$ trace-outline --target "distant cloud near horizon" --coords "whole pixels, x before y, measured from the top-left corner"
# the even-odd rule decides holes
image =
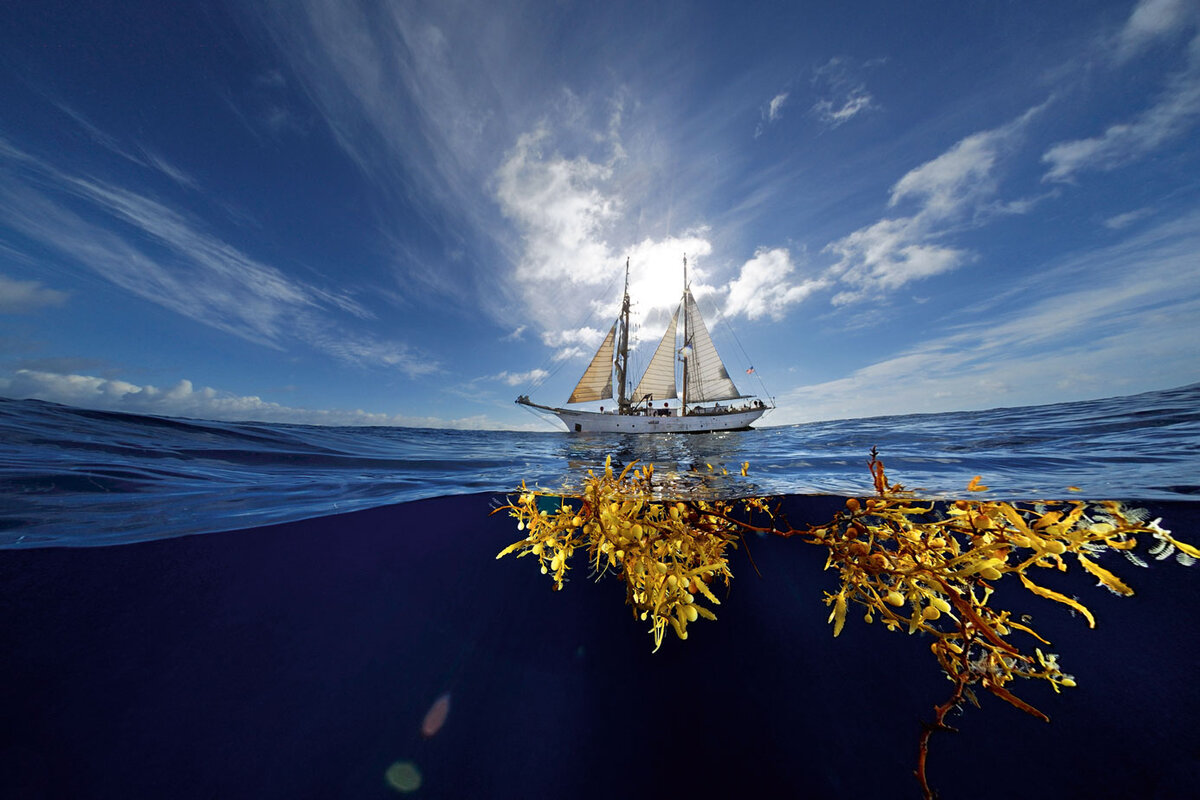
[[[279,422],[293,424],[352,426],[388,426],[475,429],[512,428],[492,423],[484,416],[447,419],[439,417],[368,412],[361,409],[310,409],[290,407],[254,396],[240,396],[208,387],[196,388],[190,380],[182,379],[167,388],[135,384],[126,381],[79,374],[67,374],[24,369],[16,371],[11,377],[0,377],[0,395],[17,399],[36,399],[82,408],[173,417],[234,421]]]

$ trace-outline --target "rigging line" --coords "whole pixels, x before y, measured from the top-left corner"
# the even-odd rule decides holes
[[[569,358],[559,359],[552,369],[546,369],[548,365],[555,361],[553,350],[538,365],[535,372],[546,372],[544,376],[531,378],[525,385],[521,394],[531,395],[533,391],[539,388],[547,381],[558,374],[566,365]],[[579,315],[571,329],[576,330],[583,326],[584,322],[591,322],[595,316],[595,311],[585,304],[583,312]],[[603,296],[610,296],[620,275],[613,275],[604,291]]]
[[[548,419],[540,414],[538,411],[527,406],[522,405],[521,408],[525,411],[533,416],[540,421],[545,423],[554,429],[553,423],[550,423]]]
[[[728,321],[727,317],[718,307],[717,314],[719,322],[723,324],[733,339],[742,355],[745,364],[749,365],[762,390],[762,395],[767,398],[773,399],[766,386],[759,371],[754,366],[752,361],[742,345],[735,331]]]

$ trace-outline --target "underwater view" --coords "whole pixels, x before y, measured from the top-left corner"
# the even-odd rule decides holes
[[[1200,539],[1200,385],[1124,398],[994,411],[849,420],[715,434],[632,437],[223,423],[96,412],[36,401],[0,400],[0,710],[0,796],[15,798],[220,797],[656,797],[666,791],[692,796],[919,797],[918,744],[928,730],[928,784],[940,797],[1190,797],[1200,782],[1200,692],[1195,691],[1200,579],[1187,554]],[[996,589],[988,607],[1006,609],[1005,640],[1053,665],[1053,679],[1009,682],[1016,703],[980,685],[935,723],[935,708],[953,693],[934,629],[887,631],[884,607],[837,614],[834,550],[763,532],[727,536],[713,569],[736,579],[689,585],[705,620],[689,611],[654,637],[610,569],[589,575],[588,555],[575,554],[559,590],[533,559],[516,559],[531,517],[513,518],[528,491],[534,515],[586,494],[585,482],[604,478],[606,463],[631,475],[653,463],[653,501],[674,511],[763,498],[794,531],[854,517],[882,537],[864,513],[939,505],[931,519],[952,520],[956,502],[1049,513],[1039,501],[1113,502],[1142,534],[1135,544],[1105,523],[1110,550],[1065,568],[1036,571],[1042,597],[985,564],[971,568]],[[877,501],[872,447],[907,499]],[[975,611],[930,599],[922,625]]]

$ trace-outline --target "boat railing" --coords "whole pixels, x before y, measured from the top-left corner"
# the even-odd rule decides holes
[[[700,406],[694,407],[688,411],[688,416],[717,416],[735,413],[741,413],[768,408],[761,400],[756,399],[752,402],[739,405],[734,405],[724,406],[718,403],[714,406]]]

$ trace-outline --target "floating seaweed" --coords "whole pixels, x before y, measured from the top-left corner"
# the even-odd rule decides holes
[[[649,622],[656,652],[668,627],[685,640],[689,622],[717,617],[701,600],[720,605],[712,585],[732,581],[728,554],[747,532],[792,537],[827,549],[826,569],[838,571],[838,591],[824,593],[835,638],[841,633],[851,606],[861,606],[865,622],[928,637],[931,652],[954,687],[949,698],[934,708],[934,721],[923,726],[915,775],[926,798],[934,796],[926,775],[929,740],[935,731],[952,731],[945,718],[968,701],[978,707],[977,686],[1038,719],[1050,721],[1044,713],[1015,695],[1008,686],[1017,679],[1046,680],[1055,692],[1077,685],[1074,676],[1063,671],[1055,654],[1041,650],[1050,644],[1023,619],[989,604],[996,583],[1011,573],[1031,593],[1067,606],[1094,627],[1095,617],[1083,603],[1034,581],[1039,570],[1065,572],[1072,560],[1116,595],[1129,596],[1134,591],[1100,562],[1107,551],[1118,551],[1140,566],[1146,563],[1132,553],[1140,536],[1153,540],[1149,555],[1190,565],[1200,558],[1200,550],[1172,537],[1156,518],[1116,502],[1067,501],[1026,504],[989,500],[922,501],[889,480],[874,449],[868,464],[876,493],[863,500],[851,498],[829,523],[800,529],[791,528],[766,498],[668,500],[656,496],[652,464],[637,470],[632,463],[616,476],[609,460],[602,476],[590,472],[579,497],[522,488],[518,497],[497,509],[513,516],[525,537],[497,555],[534,556],[557,590],[563,587],[575,549],[586,548],[591,574],[598,580],[610,571],[627,584],[627,601],[638,619]],[[972,493],[987,492],[978,475],[966,487]],[[1038,642],[1022,647],[1012,640],[1019,633]]]
[[[518,530],[527,531],[526,537],[499,552],[497,559],[516,551],[519,557],[533,555],[540,563],[541,573],[550,575],[557,590],[567,581],[568,561],[579,547],[587,549],[589,566],[597,580],[611,570],[627,584],[627,602],[640,620],[649,622],[656,652],[669,626],[681,640],[687,638],[687,625],[701,617],[715,621],[716,615],[699,601],[701,596],[714,606],[721,604],[710,585],[720,580],[727,587],[732,577],[727,552],[744,533],[739,523],[729,517],[735,505],[766,510],[765,499],[730,501],[657,501],[653,499],[653,464],[637,470],[632,463],[615,477],[610,458],[601,477],[590,471],[581,498],[557,497],[558,507],[547,508],[543,499],[551,496],[524,487],[517,499],[500,508],[518,519]]]

